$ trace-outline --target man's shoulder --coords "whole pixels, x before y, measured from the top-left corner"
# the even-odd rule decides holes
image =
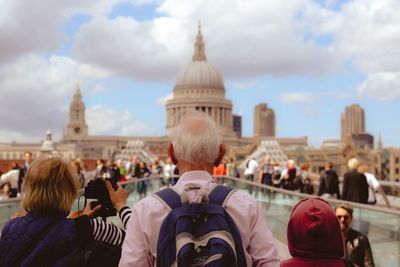
[[[155,196],[154,198],[154,194],[151,195],[146,197],[138,201],[134,206],[134,208],[139,207],[141,208],[145,206],[149,206],[153,207],[154,205],[154,208],[158,208],[163,206],[160,200],[158,200]]]
[[[333,175],[337,176],[337,172],[333,169],[331,169],[323,171],[328,175]]]
[[[348,234],[348,236],[352,239],[359,238],[363,238],[368,239],[367,236],[360,232],[352,228],[350,228]]]
[[[257,205],[258,205],[258,201],[253,196],[248,193],[244,191],[234,189],[234,191],[230,197],[227,202],[227,207],[228,209],[233,206],[234,207],[246,208],[247,207],[252,209],[250,210],[254,210],[253,207]]]

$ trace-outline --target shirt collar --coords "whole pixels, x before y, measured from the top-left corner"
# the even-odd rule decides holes
[[[198,184],[202,186],[206,186],[210,183],[214,183],[214,181],[212,177],[208,172],[199,170],[197,171],[190,171],[185,173],[181,175],[176,185],[176,186],[178,190],[182,188],[187,184],[189,183]]]

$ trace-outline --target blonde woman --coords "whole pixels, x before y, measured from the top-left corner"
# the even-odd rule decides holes
[[[364,174],[358,172],[357,169],[360,164],[357,158],[352,158],[348,161],[348,165],[349,171],[344,174],[342,194],[342,199],[349,201],[363,203],[367,203],[368,197],[368,185],[366,177]]]
[[[91,209],[89,204],[84,211],[84,215],[74,219],[67,218],[70,212],[72,205],[78,194],[79,183],[76,178],[76,172],[72,164],[62,158],[37,158],[31,165],[25,177],[24,182],[25,195],[22,201],[22,206],[26,213],[24,216],[10,220],[3,229],[0,241],[0,266],[65,266],[69,264],[70,258],[74,255],[83,247],[94,239],[104,241],[120,247],[125,236],[125,231],[113,225],[97,219],[90,219],[101,206]],[[120,192],[121,202],[126,202],[127,195]],[[123,213],[123,208],[117,207]]]

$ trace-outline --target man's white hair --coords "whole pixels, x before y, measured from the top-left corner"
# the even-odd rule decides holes
[[[204,113],[196,111],[188,111],[181,121],[169,134],[172,140],[175,155],[178,161],[184,161],[191,164],[202,163],[214,163],[218,156],[219,152],[219,147],[222,142],[221,130],[211,118]]]

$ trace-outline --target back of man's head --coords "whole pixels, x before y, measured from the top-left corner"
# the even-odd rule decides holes
[[[217,158],[219,153],[219,147],[222,142],[221,131],[214,121],[209,116],[204,113],[193,111],[186,114],[179,124],[170,133],[170,138],[171,136],[175,156],[178,161],[184,161],[190,164],[197,164],[202,163],[213,164]]]

